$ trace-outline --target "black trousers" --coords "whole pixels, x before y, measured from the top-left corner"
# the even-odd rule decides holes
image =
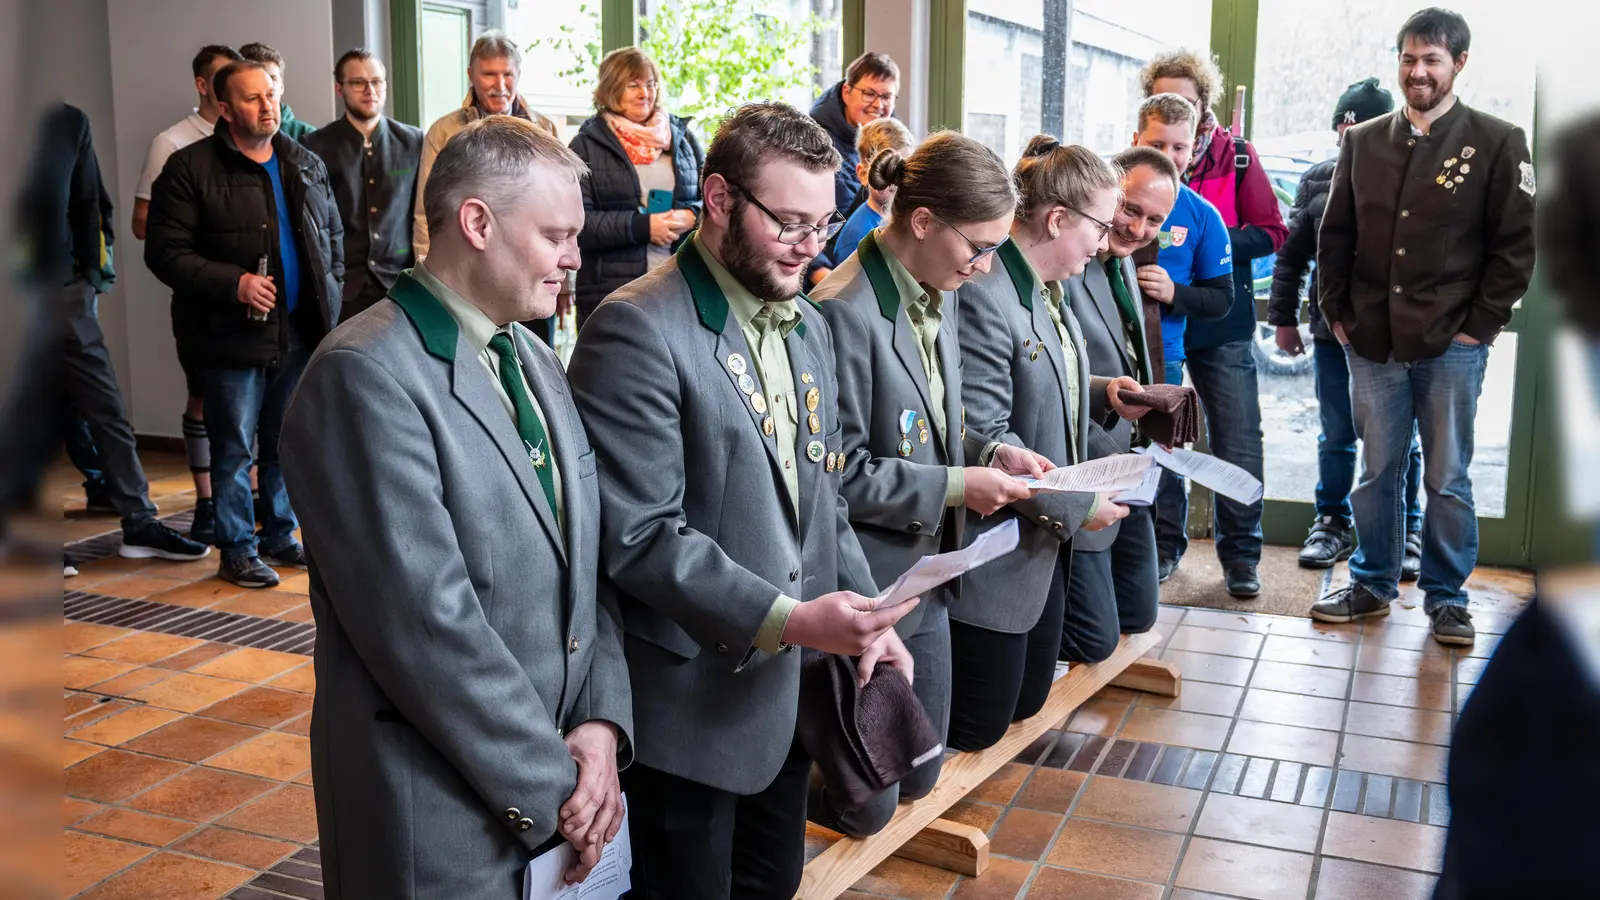
[[[1011,723],[1031,717],[1040,711],[1048,698],[1061,645],[1065,588],[1060,562],[1039,620],[1029,632],[1008,634],[950,620],[952,667],[951,709],[946,746],[956,751],[979,751],[992,746],[1002,738]],[[1069,549],[1057,555],[1066,559]]]
[[[122,397],[97,316],[97,297],[92,286],[80,280],[62,289],[59,305],[65,318],[62,364],[64,396],[71,409],[82,416],[99,456],[107,499],[120,515],[125,529],[135,528],[153,519],[158,511],[148,498],[147,480],[138,455],[133,431],[125,414]]]
[[[1060,658],[1073,662],[1093,663],[1102,661],[1114,653],[1121,634],[1143,633],[1154,626],[1160,599],[1152,508],[1135,506],[1121,523],[1119,534],[1110,548],[1102,551],[1074,551],[1067,583]]]
[[[620,775],[627,797],[634,864],[631,873],[632,889],[624,896],[638,900],[791,900],[799,886],[803,867],[807,794],[811,762],[796,739],[776,778],[762,792],[744,797],[634,763]]]

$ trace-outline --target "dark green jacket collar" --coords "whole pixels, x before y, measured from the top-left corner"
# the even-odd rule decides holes
[[[702,325],[716,334],[722,334],[729,316],[729,303],[696,246],[695,235],[691,234],[682,244],[676,254],[678,265],[688,285]],[[794,327],[794,332],[804,339],[807,325],[802,321]],[[802,292],[798,298],[820,310],[818,303]]]
[[[892,322],[896,319],[901,305],[900,293],[892,273],[875,236],[875,232],[870,231],[863,238],[858,247],[862,268],[866,273],[884,318]]]
[[[997,252],[1018,294],[1022,305],[1031,312],[1033,308],[1035,273],[1014,240],[1006,240]]]
[[[459,335],[459,326],[442,303],[411,274],[411,269],[400,272],[388,296],[404,310],[416,328],[426,349],[430,354],[448,362],[454,363]]]

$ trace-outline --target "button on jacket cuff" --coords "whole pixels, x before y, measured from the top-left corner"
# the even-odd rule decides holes
[[[769,653],[777,653],[782,643],[782,638],[790,616],[799,603],[796,599],[781,594],[776,597],[756,637],[755,644],[757,649]]]

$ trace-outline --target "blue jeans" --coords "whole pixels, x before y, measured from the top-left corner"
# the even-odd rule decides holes
[[[1204,409],[1210,453],[1241,468],[1259,480],[1263,474],[1261,417],[1257,374],[1250,338],[1187,352],[1188,373]],[[1214,501],[1214,528],[1217,557],[1224,568],[1238,564],[1258,564],[1261,558],[1263,501],[1246,505],[1217,495]],[[1164,478],[1157,499],[1157,548],[1162,559],[1181,559],[1188,542],[1182,526],[1187,517],[1187,499],[1180,479],[1172,478],[1172,489]]]
[[[297,336],[292,336],[283,366],[278,368],[206,369],[202,372],[204,412],[210,445],[218,547],[225,561],[258,555],[258,546],[271,554],[293,544],[297,523],[291,509],[278,458],[278,443],[284,414],[311,352]],[[260,535],[255,534],[255,516],[250,479],[253,443],[258,446],[258,484],[264,512]]]
[[[1316,488],[1315,505],[1318,517],[1333,517],[1348,525],[1353,517],[1350,496],[1355,476],[1357,434],[1351,406],[1349,367],[1342,347],[1338,342],[1319,339],[1313,341],[1313,363],[1322,430],[1318,437],[1319,481]],[[1421,533],[1422,525],[1422,509],[1419,500],[1422,458],[1421,445],[1414,431],[1406,474],[1406,529],[1409,534]]]
[[[1351,498],[1359,545],[1350,560],[1351,577],[1382,600],[1397,598],[1404,537],[1403,493],[1412,429],[1419,431],[1425,463],[1423,483],[1427,493],[1427,513],[1423,531],[1422,572],[1419,584],[1425,595],[1425,612],[1443,605],[1467,605],[1468,596],[1462,587],[1477,561],[1478,533],[1469,469],[1474,449],[1475,419],[1489,347],[1453,341],[1443,356],[1409,363],[1372,362],[1344,348],[1351,375],[1353,408],[1357,430],[1363,441],[1362,474]]]

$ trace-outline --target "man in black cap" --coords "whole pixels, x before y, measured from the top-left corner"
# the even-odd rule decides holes
[[[1326,569],[1349,557],[1356,546],[1350,495],[1355,476],[1356,434],[1349,393],[1350,376],[1342,348],[1322,317],[1317,306],[1315,276],[1311,271],[1317,248],[1317,235],[1337,162],[1337,155],[1312,166],[1302,176],[1290,218],[1288,239],[1278,253],[1267,311],[1268,323],[1277,327],[1277,345],[1290,356],[1306,352],[1299,328],[1301,299],[1310,272],[1309,319],[1313,339],[1312,356],[1322,429],[1318,439],[1318,482],[1315,494],[1315,519],[1298,558],[1302,568]],[[1379,78],[1371,77],[1346,88],[1335,107],[1332,126],[1341,140],[1347,128],[1393,111],[1392,94],[1379,86]],[[1415,581],[1420,571],[1422,513],[1418,497],[1421,457],[1420,443],[1413,437],[1406,477],[1406,532],[1401,579]]]

